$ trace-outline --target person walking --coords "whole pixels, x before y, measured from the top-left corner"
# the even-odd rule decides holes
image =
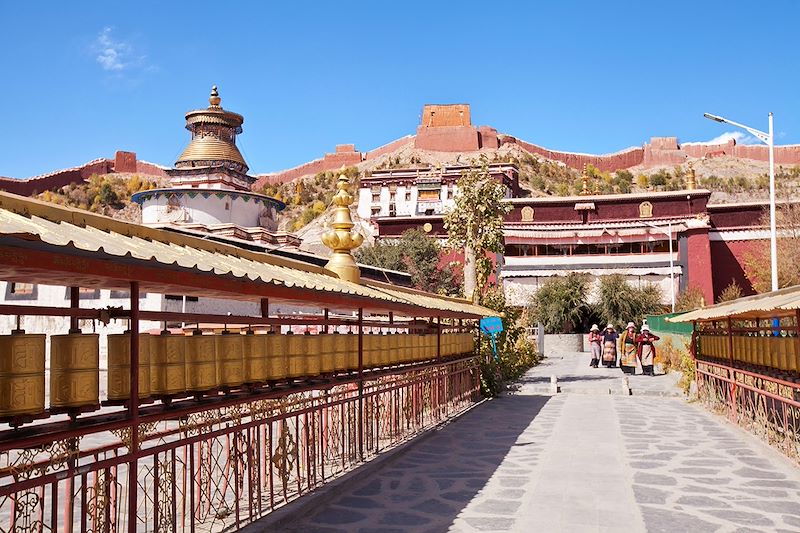
[[[638,356],[642,365],[644,375],[654,376],[654,361],[656,353],[654,342],[660,340],[660,337],[650,333],[648,324],[643,324],[641,328],[641,333],[637,336],[636,341],[638,348]]]
[[[620,337],[614,328],[613,324],[609,323],[601,335],[603,344],[603,365],[609,368],[616,366],[617,352],[617,339]]]
[[[620,350],[621,352],[620,367],[625,374],[635,375],[638,354],[638,348],[636,342],[637,337],[636,332],[636,327],[633,322],[629,322],[625,330],[620,337]]]
[[[589,341],[591,356],[590,367],[597,368],[602,354],[602,335],[601,335],[597,324],[593,324],[590,330],[589,337]]]

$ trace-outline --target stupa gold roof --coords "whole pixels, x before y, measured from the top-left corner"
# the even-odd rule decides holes
[[[225,110],[220,106],[221,100],[216,87],[213,85],[209,99],[209,108],[191,111],[186,114],[186,128],[192,132],[192,138],[188,146],[179,157],[175,164],[176,168],[215,166],[233,163],[234,168],[246,174],[248,168],[246,163],[235,143],[236,135],[242,132],[242,126],[244,119],[242,115]]]

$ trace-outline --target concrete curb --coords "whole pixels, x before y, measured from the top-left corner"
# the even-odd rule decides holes
[[[413,447],[433,436],[441,428],[454,422],[488,400],[482,399],[455,415],[450,417],[401,444],[380,453],[376,456],[337,478],[288,503],[272,512],[237,530],[241,533],[251,533],[270,532],[282,530],[302,517],[310,516],[315,511],[328,504],[342,493],[348,485],[359,483],[376,471],[390,464],[400,458]]]

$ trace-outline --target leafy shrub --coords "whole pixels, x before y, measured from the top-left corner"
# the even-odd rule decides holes
[[[548,280],[539,288],[533,297],[531,311],[532,319],[543,324],[546,333],[571,333],[583,322],[590,311],[590,307],[587,300],[590,281],[587,275],[573,272],[564,277],[555,277]]]
[[[722,291],[717,299],[717,303],[728,302],[740,298],[743,294],[742,289],[734,279],[726,288]]]
[[[676,300],[676,309],[679,311],[691,311],[705,306],[705,301],[703,292],[698,286],[689,286],[688,288],[681,292]]]
[[[527,338],[525,326],[527,321],[523,317],[523,312],[520,308],[507,305],[503,291],[499,288],[495,288],[484,293],[481,304],[496,311],[503,321],[504,330],[496,338],[498,362],[491,356],[482,360],[481,367],[481,385],[482,393],[487,397],[495,396],[501,392],[503,381],[518,379],[530,368],[536,365],[541,361],[541,357],[534,342]],[[482,341],[482,346],[489,344]]]
[[[601,277],[599,288],[599,299],[594,306],[594,311],[601,322],[611,323],[615,325],[622,325],[630,321],[637,322],[647,315],[660,313],[663,309],[662,300],[662,290],[654,284],[645,284],[640,287],[633,286],[625,280],[624,276],[617,274]]]

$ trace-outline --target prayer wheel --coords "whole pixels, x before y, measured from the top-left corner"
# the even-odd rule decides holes
[[[331,374],[335,372],[336,368],[336,357],[337,353],[336,338],[336,334],[321,334],[317,336],[320,338],[320,352],[321,364],[320,371],[324,374]]]
[[[290,332],[286,336],[286,348],[288,360],[288,370],[287,377],[292,378],[297,378],[307,375],[306,368],[305,346],[304,335],[298,335]]]
[[[107,395],[109,400],[130,400],[130,370],[131,356],[130,347],[131,339],[130,332],[120,334],[107,335],[108,351]],[[139,360],[138,393],[139,398],[145,398],[150,396],[150,342],[151,334],[139,334]]]
[[[322,360],[321,349],[321,335],[312,335],[308,333],[303,334],[305,348],[304,346],[306,361],[306,371],[308,376],[315,376],[321,373]]]
[[[348,365],[348,358],[349,342],[348,335],[335,333],[333,336],[335,349],[334,360],[334,367],[336,372],[345,372],[349,370]]]
[[[348,370],[355,372],[359,369],[358,340],[358,335],[350,332],[346,334],[347,358],[346,356],[347,362]]]
[[[186,390],[193,392],[207,391],[216,388],[218,384],[217,375],[217,362],[216,341],[214,335],[203,335],[200,330],[196,330],[184,338],[185,348],[185,368]]]
[[[244,349],[243,336],[239,333],[227,331],[223,331],[221,335],[215,335],[217,359],[217,381],[220,386],[227,387],[235,387],[241,385],[244,381]]]
[[[403,347],[402,360],[404,363],[408,363],[413,362],[413,354],[415,338],[415,335],[409,332],[403,335]]]
[[[789,350],[790,343],[795,343],[794,339],[786,337],[773,337],[772,339],[773,349],[777,356],[777,368],[784,371],[788,371],[790,368],[789,361],[790,357]]]
[[[150,362],[151,394],[163,396],[178,394],[186,391],[185,346],[186,335],[174,335],[168,332],[162,332],[161,334],[150,339]]]
[[[42,413],[45,408],[45,346],[46,334],[25,334],[23,330],[14,330],[11,335],[0,336],[0,417],[36,414]]]
[[[51,336],[50,381],[50,406],[56,408],[79,408],[99,405],[99,334],[92,334],[71,333],[64,335],[55,335]]]
[[[267,380],[281,380],[287,378],[288,374],[287,336],[270,332],[265,339],[267,350]]]
[[[371,333],[364,338],[367,342],[366,356],[368,363],[365,363],[365,367],[374,368],[380,365],[380,334]]]
[[[389,336],[390,342],[390,364],[394,366],[401,363],[401,345],[402,337],[400,334],[394,333]]]
[[[267,377],[267,348],[266,335],[256,335],[254,331],[249,330],[243,339],[244,347],[245,377],[245,383],[258,383],[266,381]]]
[[[377,343],[378,350],[376,360],[376,366],[381,366],[385,367],[391,365],[391,339],[390,335],[383,333],[378,336]]]

